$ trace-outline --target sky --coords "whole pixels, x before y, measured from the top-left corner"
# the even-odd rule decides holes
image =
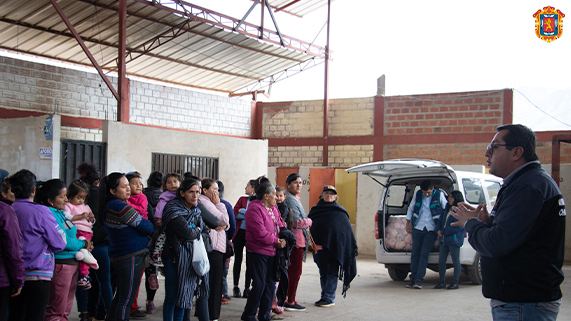
[[[399,95],[503,89],[514,88],[514,123],[522,123],[537,131],[556,130],[571,130],[571,1],[532,0],[526,1],[426,1],[334,0],[331,9],[330,46],[333,52],[330,64],[329,98],[371,97],[377,94],[377,78],[384,74],[386,78],[386,96]],[[324,64],[273,84],[270,99],[258,96],[261,101],[324,99]],[[282,12],[275,15],[280,30],[283,34],[324,46],[326,42],[325,28],[319,33],[327,18],[326,6],[300,18]],[[548,5],[560,10],[567,16],[563,20],[563,34],[550,44],[536,37],[534,13]],[[249,0],[189,0],[187,1],[236,18],[242,18],[253,3]],[[258,5],[247,20],[255,25],[260,25],[260,6]],[[265,27],[271,26],[272,22],[266,13]]]

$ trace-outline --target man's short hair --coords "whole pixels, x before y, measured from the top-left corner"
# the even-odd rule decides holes
[[[520,124],[509,124],[507,125],[502,125],[497,128],[497,131],[507,130],[508,132],[503,138],[506,145],[506,149],[510,150],[516,147],[522,147],[524,151],[522,155],[526,162],[535,161],[539,159],[535,151],[536,143],[536,136],[534,132],[528,127]]]
[[[433,188],[433,185],[431,181],[429,180],[425,180],[421,182],[420,187],[422,191],[427,191]]]

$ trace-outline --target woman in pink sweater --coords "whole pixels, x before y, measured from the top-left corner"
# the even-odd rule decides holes
[[[219,222],[219,226],[215,229],[210,229],[210,235],[212,243],[213,251],[208,254],[210,266],[209,285],[210,285],[209,304],[209,315],[211,320],[217,320],[220,316],[223,280],[224,256],[226,249],[226,235],[225,231],[229,229],[229,217],[224,204],[220,200],[217,182],[211,179],[203,179],[201,183],[202,184],[201,193],[199,200],[212,214],[218,218]]]
[[[275,291],[276,273],[276,264],[275,260],[276,252],[276,248],[282,248],[286,245],[286,241],[278,237],[280,230],[284,225],[280,219],[280,215],[276,206],[276,192],[274,187],[269,183],[265,177],[261,177],[260,181],[264,181],[256,189],[256,199],[250,202],[246,215],[246,244],[249,266],[253,280],[253,285],[247,300],[241,320],[256,320],[256,312],[258,312],[258,320],[263,321],[272,319],[271,312],[272,302]],[[284,319],[280,316],[275,316],[274,319]]]

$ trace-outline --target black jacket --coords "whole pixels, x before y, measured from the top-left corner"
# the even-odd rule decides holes
[[[541,168],[539,162],[531,162],[521,167],[505,179],[497,197],[496,203],[490,214],[489,223],[485,224],[477,220],[469,220],[466,224],[465,228],[469,235],[469,242],[481,254],[482,292],[485,297],[506,302],[546,302],[560,299],[562,295],[560,286],[564,278],[561,268],[563,263],[565,231],[565,211],[564,202],[559,188],[550,176]]]

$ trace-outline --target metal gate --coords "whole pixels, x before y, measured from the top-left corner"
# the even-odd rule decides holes
[[[100,142],[96,142],[75,140],[61,139],[60,177],[68,186],[73,180],[78,178],[79,176],[76,170],[79,164],[83,162],[88,162],[92,163],[98,167],[103,176],[106,172],[106,143]]]
[[[219,158],[197,156],[165,154],[159,153],[152,153],[152,171],[158,171],[164,174],[174,172],[182,175],[187,172],[191,172],[194,176],[198,176],[200,178],[210,178],[216,180],[218,179],[219,171]]]

